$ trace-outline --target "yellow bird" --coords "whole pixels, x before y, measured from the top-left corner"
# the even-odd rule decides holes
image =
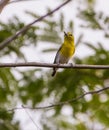
[[[57,52],[56,56],[55,57],[54,64],[63,64],[68,63],[69,60],[73,55],[75,51],[74,37],[72,33],[70,32],[66,33],[65,31],[64,34],[64,42],[63,43]],[[54,76],[55,75],[58,68],[54,67],[53,70],[52,76]]]

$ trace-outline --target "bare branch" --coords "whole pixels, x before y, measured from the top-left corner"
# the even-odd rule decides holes
[[[7,5],[10,0],[1,0],[0,3],[0,14],[2,12],[3,8]]]
[[[20,2],[26,2],[35,1],[36,3],[36,0],[12,0],[14,1],[10,1],[9,4]]]
[[[37,130],[39,130],[37,129],[41,130],[34,120],[33,119],[32,117],[27,110],[28,109],[24,109],[27,114],[32,122],[35,126]]]
[[[8,110],[9,111],[14,111],[20,109],[28,109],[37,110],[35,109],[39,110],[44,109],[48,109],[61,106],[72,103],[73,102],[77,101],[81,99],[87,95],[91,95],[98,94],[101,92],[105,91],[109,89],[109,87],[104,87],[104,88],[97,90],[87,92],[75,98],[65,101],[57,103],[51,105],[40,107],[34,107],[34,108],[22,105],[22,107],[18,107]]]
[[[14,40],[23,33],[27,31],[31,26],[37,22],[41,21],[42,20],[48,16],[54,13],[64,6],[71,1],[73,0],[67,0],[67,1],[63,3],[56,8],[50,12],[49,12],[36,20],[35,20],[21,29],[17,32],[15,32],[17,33],[11,36],[5,40],[0,44],[0,50],[1,50],[11,42]]]
[[[0,68],[9,67],[41,67],[54,68],[52,67],[61,68],[65,68],[80,69],[109,69],[109,65],[92,65],[78,64],[73,64],[75,65],[69,64],[63,64],[65,65],[61,64],[60,65],[47,63],[33,62],[28,62],[26,63],[0,63]]]

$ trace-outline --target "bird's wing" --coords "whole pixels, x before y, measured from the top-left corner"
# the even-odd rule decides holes
[[[59,63],[60,57],[60,51],[62,47],[61,45],[57,52],[55,58],[54,63]]]

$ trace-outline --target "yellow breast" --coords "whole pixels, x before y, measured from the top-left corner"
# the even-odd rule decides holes
[[[67,44],[63,44],[61,49],[60,52],[61,54],[67,58],[68,58],[72,57],[75,51],[75,46],[73,45]]]

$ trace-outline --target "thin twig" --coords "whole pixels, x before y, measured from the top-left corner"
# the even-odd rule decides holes
[[[61,64],[60,65],[56,64],[44,63],[37,62],[28,62],[24,63],[0,63],[0,68],[9,67],[41,67],[54,68],[52,67],[61,68],[65,68],[80,69],[109,69],[109,65],[93,65],[79,64],[73,64],[75,65],[69,64],[63,64],[65,65]]]
[[[49,12],[36,20],[35,20],[21,29],[17,32],[15,32],[17,33],[11,36],[5,40],[0,44],[0,50],[1,50],[11,42],[14,40],[23,33],[27,31],[31,26],[37,22],[41,21],[42,20],[48,16],[54,13],[64,6],[71,1],[73,0],[68,0],[66,1],[50,12]]]
[[[0,3],[0,14],[2,12],[3,8],[7,5],[10,0],[1,0]]]
[[[48,105],[48,106],[42,106],[42,107],[34,107],[33,109],[32,107],[24,106],[23,104],[22,107],[19,107],[20,108],[16,107],[16,108],[14,108],[7,111],[15,111],[15,110],[19,110],[19,109],[32,109],[33,110],[49,109],[49,108],[54,108],[54,107],[63,106],[63,105],[69,104],[71,103],[77,101],[83,98],[83,97],[85,97],[86,95],[93,95],[93,94],[98,94],[98,93],[105,91],[109,89],[109,87],[104,87],[105,88],[99,89],[99,90],[90,91],[83,94],[77,97],[72,99],[70,99],[66,101],[60,102],[59,103],[55,103],[56,104]],[[22,108],[23,107],[23,108]]]
[[[41,128],[39,128],[39,127],[33,119],[32,117],[26,109],[24,108],[25,111],[29,117],[31,121],[32,121],[36,128],[38,130],[38,129],[41,130]]]
[[[12,0],[14,1],[10,1],[9,4],[20,2],[30,2],[31,1],[36,2],[36,0]]]

